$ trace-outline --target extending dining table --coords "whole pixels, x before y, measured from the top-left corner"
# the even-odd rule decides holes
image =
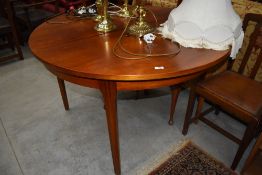
[[[113,51],[114,46],[122,32],[125,26],[125,20],[118,17],[113,17],[113,22],[117,25],[117,29],[108,33],[98,33],[93,27],[97,24],[91,19],[72,19],[65,15],[63,15],[53,18],[37,27],[32,33],[29,39],[29,46],[35,57],[41,61],[48,70],[54,74],[57,78],[61,94],[65,109],[69,109],[68,101],[64,81],[71,82],[83,86],[100,90],[102,94],[106,113],[107,123],[112,155],[114,170],[117,175],[121,174],[121,168],[119,148],[119,140],[117,112],[117,91],[126,90],[140,90],[171,86],[175,86],[188,81],[195,79],[214,67],[226,61],[230,51],[228,50],[222,51],[218,51],[203,49],[188,48],[182,47],[179,53],[175,55],[165,56],[147,57],[140,59],[126,59],[116,56]],[[149,8],[155,13],[159,23],[163,22],[167,19],[171,9],[155,7]],[[125,41],[132,46],[134,39],[130,39],[130,42]],[[170,43],[168,47],[173,47],[171,41],[166,41]]]

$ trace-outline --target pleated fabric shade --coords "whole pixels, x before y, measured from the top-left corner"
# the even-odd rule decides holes
[[[234,59],[239,49],[242,45],[244,34],[242,28],[242,23],[240,18],[234,10],[231,3],[231,0],[183,0],[181,4],[178,7],[171,11],[167,21],[164,23],[160,29],[161,32],[164,37],[169,38],[178,42],[184,47],[203,48],[218,50],[225,50],[230,48],[228,47],[232,47],[231,53],[231,57]]]

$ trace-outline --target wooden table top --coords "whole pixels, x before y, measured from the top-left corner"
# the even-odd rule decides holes
[[[122,81],[156,80],[158,79],[173,78],[202,71],[218,63],[228,56],[230,50],[222,51],[217,51],[205,49],[182,48],[179,54],[175,56],[166,56],[152,57],[135,60],[122,59],[114,55],[112,49],[115,43],[123,30],[123,21],[115,18],[114,21],[117,25],[117,30],[103,35],[98,35],[98,32],[94,30],[95,23],[92,19],[73,20],[69,20],[64,16],[60,16],[50,20],[52,22],[65,21],[69,23],[61,23],[57,24],[46,22],[42,24],[33,31],[29,40],[29,45],[34,55],[47,66],[54,68],[58,71],[75,76],[94,79]],[[154,11],[160,23],[164,22],[167,19],[170,9],[162,8],[153,8],[152,10]],[[154,69],[158,67],[163,65],[164,69]]]

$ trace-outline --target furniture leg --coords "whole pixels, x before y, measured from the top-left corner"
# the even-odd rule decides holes
[[[244,152],[248,146],[251,141],[252,141],[254,134],[254,133],[256,126],[255,127],[252,123],[248,125],[246,129],[242,140],[240,144],[235,157],[232,163],[231,168],[233,170],[235,170],[238,164],[241,159]]]
[[[64,80],[61,79],[57,77],[57,82],[58,80],[59,87],[63,102],[65,110],[69,110],[69,106],[68,102],[67,93],[66,92]]]
[[[170,87],[171,89],[171,102],[170,111],[170,115],[168,123],[169,125],[173,125],[173,119],[176,105],[177,101],[177,99],[181,90],[181,88],[177,86],[172,86]]]
[[[190,93],[188,103],[186,114],[183,128],[182,133],[184,135],[186,135],[188,131],[189,126],[191,117],[193,112],[194,105],[196,97],[195,91],[192,89],[191,88]]]
[[[136,98],[136,100],[139,99],[139,93],[140,95],[139,91],[140,92],[139,90],[134,91],[136,92],[135,100]]]
[[[218,108],[216,105],[215,110],[215,115],[218,115],[220,112],[219,106]]]
[[[199,119],[203,106],[204,102],[204,98],[200,96],[198,98],[198,102],[196,111],[195,118],[197,120],[194,120],[194,123],[197,123],[198,121],[198,117]]]
[[[260,153],[258,152],[261,152],[262,148],[261,145],[262,147],[262,135],[261,133],[259,137],[258,135],[258,137],[255,144],[250,152],[248,157],[245,162],[244,166],[241,171],[241,174],[244,174],[245,172],[250,166],[254,161],[256,159],[256,155]],[[249,174],[248,172],[247,174]]]
[[[143,91],[143,92],[145,96],[149,96],[149,91],[150,90],[146,89],[144,90]]]
[[[7,11],[9,11],[7,15],[9,22],[11,26],[12,33],[13,37],[12,35],[12,40],[13,42],[11,43],[14,43],[17,50],[18,55],[21,61],[22,60],[24,59],[22,51],[20,47],[19,41],[18,38],[16,25],[14,21],[14,17],[12,12],[12,8],[11,7],[10,2],[8,2],[6,7],[7,9]]]
[[[118,129],[117,110],[117,91],[115,82],[109,81],[102,81],[100,84],[100,89],[102,93],[106,112],[108,129],[110,142],[114,169],[116,175],[120,175],[121,173],[120,157],[119,148],[119,136]]]
[[[23,60],[24,58],[22,51],[20,47],[19,42],[17,38],[17,35],[15,38],[15,43],[18,55],[19,55],[20,60]]]
[[[14,45],[12,37],[13,39],[12,34],[13,33],[8,33],[7,38],[7,40],[9,48],[13,50],[14,52]]]

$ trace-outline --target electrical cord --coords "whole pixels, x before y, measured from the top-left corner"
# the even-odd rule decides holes
[[[174,52],[168,53],[158,53],[152,54],[151,51],[150,46],[152,44],[147,44],[148,49],[150,52],[151,53],[135,53],[123,47],[122,40],[123,37],[127,30],[132,18],[135,16],[133,14],[129,19],[123,31],[115,44],[113,48],[113,51],[114,55],[120,58],[127,59],[143,59],[149,57],[167,56],[172,56],[177,55],[180,51],[181,50],[181,46],[179,43],[175,42],[174,42],[175,44],[178,48],[178,50]],[[118,53],[117,54],[117,49],[119,49],[123,51],[125,53],[132,56],[134,57],[129,57],[123,56]],[[154,18],[156,23],[156,27],[158,26],[158,22],[156,17],[153,11],[149,9],[146,9],[152,14]],[[135,9],[135,12],[138,8],[138,5]]]

